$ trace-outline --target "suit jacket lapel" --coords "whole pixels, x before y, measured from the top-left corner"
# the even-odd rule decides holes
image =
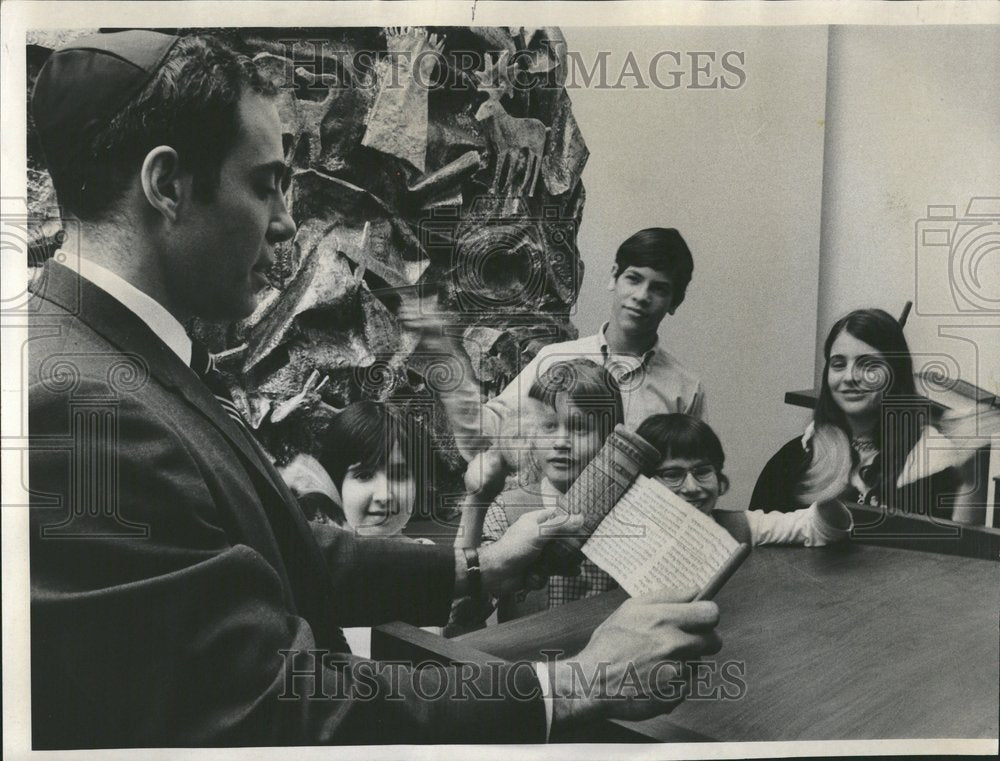
[[[258,495],[281,546],[283,566],[292,580],[289,589],[301,612],[312,624],[319,640],[342,647],[342,637],[334,622],[329,586],[318,581],[329,577],[326,562],[296,501],[260,446],[223,409],[212,393],[189,367],[139,318],[110,295],[69,269],[50,260],[39,278],[31,288],[34,294],[57,305],[74,315],[122,351],[146,363],[150,375],[166,388],[181,396],[213,424],[231,444],[252,471],[250,475],[265,490]]]
[[[256,469],[264,480],[283,502],[286,491],[274,480],[279,477],[267,461],[262,461],[262,451],[251,444],[247,436],[222,408],[212,393],[189,367],[138,317],[110,295],[66,267],[51,260],[46,263],[42,278],[31,288],[36,295],[77,314],[78,318],[124,352],[141,358],[147,364],[150,375],[165,387],[182,396],[216,427],[251,466]]]

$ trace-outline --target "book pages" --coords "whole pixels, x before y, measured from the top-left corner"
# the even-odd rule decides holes
[[[609,574],[631,595],[639,595],[665,587],[703,589],[737,549],[739,545],[726,530],[654,479],[641,475],[615,506],[583,547],[584,554]]]

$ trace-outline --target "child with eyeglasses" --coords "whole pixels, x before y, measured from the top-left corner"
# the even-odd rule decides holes
[[[850,512],[838,501],[815,503],[806,508],[787,513],[752,510],[738,512],[714,510],[718,499],[728,491],[729,481],[723,472],[724,454],[720,440],[708,424],[689,415],[679,413],[653,415],[640,424],[637,433],[659,451],[662,458],[654,476],[673,492],[705,514],[709,514],[739,540],[755,545],[770,544],[800,544],[806,546],[821,546],[843,540],[849,536],[852,523]]]

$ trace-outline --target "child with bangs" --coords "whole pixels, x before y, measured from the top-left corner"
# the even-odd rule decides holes
[[[325,444],[319,459],[322,468],[303,466],[306,477],[291,478],[293,484],[307,485],[297,489],[299,502],[310,520],[321,523],[331,522],[353,531],[360,536],[432,544],[429,539],[408,537],[402,533],[412,514],[423,481],[424,471],[422,452],[415,445],[420,441],[418,421],[408,421],[393,405],[372,401],[359,401],[349,405],[337,414],[326,435]],[[371,633],[370,627],[350,627],[342,631],[353,654],[370,657]],[[334,486],[340,497],[338,505],[329,487]],[[423,627],[429,631],[440,634],[441,627]]]
[[[502,493],[487,510],[483,526],[482,544],[488,544],[499,539],[518,518],[530,511],[553,507],[600,450],[616,425],[624,420],[621,392],[613,376],[599,365],[584,358],[553,363],[533,384],[527,396],[536,403],[533,416],[532,454],[541,476],[541,482]],[[497,601],[497,615],[500,622],[597,594],[618,587],[613,579],[589,560],[583,560],[578,576],[551,576],[545,588],[501,596]],[[492,608],[481,611],[488,615]]]
[[[352,403],[337,414],[326,435],[325,444],[319,460],[340,495],[340,504],[329,507],[330,520],[361,535],[429,543],[429,540],[414,540],[401,533],[412,515],[417,496],[421,491],[424,467],[423,453],[415,446],[419,440],[417,422],[410,424],[398,410],[388,404],[366,400]]]

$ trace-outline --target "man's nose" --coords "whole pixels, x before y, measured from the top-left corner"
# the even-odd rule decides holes
[[[296,225],[290,214],[284,199],[284,195],[280,195],[276,212],[269,225],[267,233],[268,242],[272,245],[283,242],[292,238],[297,230]]]

